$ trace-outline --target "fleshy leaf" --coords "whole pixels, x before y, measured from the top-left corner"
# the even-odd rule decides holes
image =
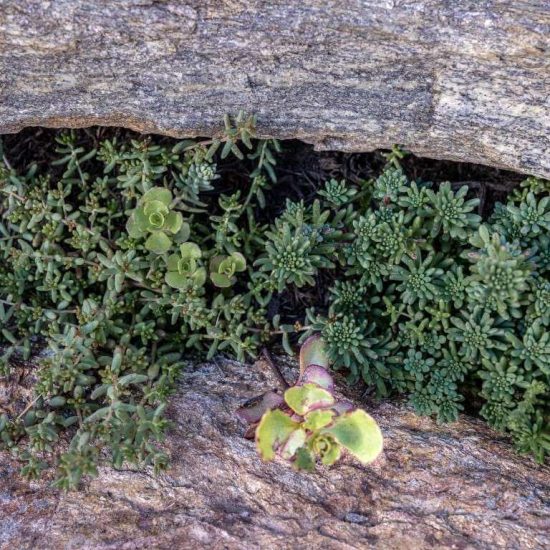
[[[202,267],[200,268],[199,268],[193,273],[192,277],[195,285],[199,287],[203,286],[205,284],[206,280],[206,269]]]
[[[146,214],[143,207],[139,206],[132,212],[132,216],[134,219],[136,226],[143,232],[147,231],[149,224],[148,216]]]
[[[320,429],[326,426],[331,423],[335,414],[334,410],[328,409],[318,409],[306,414],[303,425],[304,428],[313,431]]]
[[[359,409],[351,412],[337,418],[332,426],[324,430],[323,433],[331,435],[337,442],[348,450],[353,455],[364,464],[370,463],[378,457],[382,450],[383,446],[383,441],[382,434],[378,425],[374,419],[363,410]]]
[[[161,254],[169,250],[171,246],[171,240],[166,234],[161,231],[154,231],[148,238],[145,243],[145,248],[148,250],[157,254]]]
[[[284,459],[288,459],[292,458],[295,454],[297,450],[303,446],[306,440],[306,431],[300,428],[291,433],[291,434],[284,445],[281,450],[281,455]]]
[[[156,200],[151,200],[143,203],[143,211],[145,216],[149,219],[151,215],[158,214],[162,214],[163,216],[168,215],[169,211],[167,207],[163,202]]]
[[[273,409],[281,405],[284,401],[281,395],[273,391],[270,391],[248,401],[236,411],[236,415],[244,421],[251,424],[259,422],[262,417],[268,410]]]
[[[313,436],[310,443],[310,447],[321,459],[322,463],[329,466],[335,463],[341,457],[341,449],[339,444],[334,437],[324,432]]]
[[[176,271],[170,271],[166,273],[165,278],[166,283],[171,287],[177,289],[184,288],[190,276],[186,274],[181,274]]]
[[[313,384],[303,384],[305,385],[290,387],[285,393],[284,398],[289,407],[298,414],[302,416],[311,411],[316,409],[328,407],[334,403],[334,397],[328,391]]]
[[[233,281],[226,276],[215,272],[211,272],[210,275],[212,281],[215,286],[222,288],[226,288],[231,286]]]
[[[141,238],[144,233],[137,224],[134,214],[132,213],[127,221],[126,228],[128,234],[131,238],[136,239]]]
[[[175,254],[172,254],[168,257],[167,262],[167,267],[168,271],[178,271],[178,266],[180,259],[181,259],[179,255]]]
[[[264,414],[260,422],[256,431],[256,441],[258,450],[262,458],[267,461],[274,458],[276,448],[285,443],[289,437],[299,426],[299,424],[291,420],[286,414],[279,410],[275,409],[269,411]]]
[[[245,270],[246,268],[246,260],[244,256],[240,253],[238,252],[234,252],[231,254],[231,258],[233,259],[235,271],[237,272],[241,272]]]
[[[223,256],[218,255],[211,258],[209,266],[210,272],[215,273],[217,273],[219,269],[220,264],[224,261],[224,256]]]
[[[182,226],[183,222],[183,218],[181,213],[172,211],[167,215],[165,219],[165,223],[163,228],[173,234],[175,234],[179,231]]]
[[[173,238],[174,242],[178,243],[183,243],[189,239],[190,235],[190,227],[188,223],[184,221],[179,231],[175,234]]]
[[[141,199],[142,204],[143,203],[151,201],[158,201],[162,203],[167,207],[169,206],[172,200],[172,194],[170,190],[166,188],[160,187],[154,187],[145,193]]]
[[[302,345],[300,351],[300,372],[304,373],[307,367],[311,365],[317,365],[325,368],[326,369],[329,367],[330,363],[326,350],[325,344],[320,334],[315,334],[306,339]]]
[[[322,455],[321,460],[322,463],[327,466],[330,466],[340,459],[341,455],[341,449],[339,445],[332,445],[329,450]]]
[[[300,383],[313,383],[325,389],[331,393],[334,389],[334,384],[333,379],[331,375],[326,368],[319,365],[314,364],[310,364],[305,370],[302,375],[300,379]]]
[[[197,259],[201,258],[202,254],[201,250],[197,244],[190,242],[180,245],[180,251],[181,257],[185,259],[190,258]]]
[[[313,471],[315,467],[315,461],[313,456],[309,450],[305,447],[302,447],[297,450],[296,454],[296,458],[293,464],[298,470]]]

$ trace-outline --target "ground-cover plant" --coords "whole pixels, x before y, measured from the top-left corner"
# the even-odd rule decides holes
[[[0,156],[0,376],[5,384],[17,383],[20,360],[45,344],[49,351],[36,362],[33,398],[23,406],[11,405],[0,410],[0,445],[21,457],[25,473],[36,476],[51,463],[59,467],[59,486],[73,487],[84,474],[94,474],[102,448],[118,467],[125,461],[165,466],[166,458],[155,445],[167,427],[163,411],[185,358],[225,353],[241,359],[255,358],[264,346],[280,342],[288,352],[314,332],[322,335],[331,364],[378,395],[405,394],[418,413],[433,415],[440,421],[453,421],[466,401],[496,428],[511,433],[520,452],[531,452],[541,461],[550,449],[550,340],[550,190],[547,182],[530,177],[484,220],[477,214],[478,198],[466,188],[408,178],[401,166],[402,152],[388,153],[388,165],[377,177],[349,181],[329,179],[313,191],[309,183],[292,187],[285,205],[277,178],[279,142],[254,140],[254,118],[241,116],[227,121],[224,136],[214,140],[125,139],[101,136],[102,132],[59,132],[50,151],[17,163],[7,147]],[[54,450],[57,439],[68,440],[68,449],[58,458]]]

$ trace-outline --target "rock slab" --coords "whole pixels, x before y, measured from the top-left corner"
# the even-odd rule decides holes
[[[364,151],[400,144],[420,155],[490,165],[550,178],[550,3],[546,0],[305,0],[116,0],[1,0],[0,5],[0,135],[31,126],[61,127],[118,126],[179,137],[220,134],[222,115],[244,109],[258,114],[260,137],[299,138],[321,149]]]
[[[537,465],[528,457],[519,457],[505,440],[481,422],[464,416],[456,424],[440,426],[426,418],[420,418],[404,405],[386,402],[365,406],[379,422],[385,437],[384,455],[367,468],[346,457],[332,469],[321,469],[315,474],[296,473],[285,462],[262,463],[255,452],[254,443],[242,437],[244,429],[233,413],[244,400],[276,386],[276,380],[263,363],[244,365],[224,359],[188,368],[171,403],[169,415],[175,424],[165,444],[171,459],[171,469],[157,478],[149,471],[102,469],[98,478],[85,483],[81,492],[59,493],[44,482],[26,482],[17,475],[17,465],[5,454],[0,454],[0,549],[195,549],[292,549],[437,548],[476,549],[541,549],[550,547],[550,467]],[[285,371],[289,380],[297,373],[293,365]],[[347,392],[346,397],[356,399],[360,396]]]

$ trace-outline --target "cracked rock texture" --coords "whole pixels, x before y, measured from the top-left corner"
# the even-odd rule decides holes
[[[63,494],[49,487],[46,482],[26,482],[17,475],[17,465],[5,454],[0,454],[0,549],[183,549],[190,548],[235,549],[357,549],[368,548],[541,549],[550,547],[550,467],[536,465],[530,458],[517,456],[507,441],[480,422],[463,416],[456,424],[439,426],[427,418],[419,418],[403,405],[386,402],[366,406],[380,424],[386,440],[383,456],[366,468],[347,457],[330,470],[322,469],[314,474],[298,474],[282,462],[264,464],[258,458],[253,443],[242,438],[244,427],[235,419],[234,410],[245,400],[276,385],[276,380],[263,363],[245,365],[225,360],[189,367],[171,404],[170,415],[175,425],[165,444],[172,460],[170,470],[156,478],[148,471],[102,469],[99,477],[84,484],[82,491]],[[291,364],[285,371],[289,381],[297,372]],[[360,398],[347,390],[347,398]]]
[[[398,143],[421,155],[490,165],[550,177],[550,1],[538,0],[270,0],[0,0],[0,133],[15,132],[26,126],[71,127],[110,125],[175,136],[214,135],[219,133],[222,115],[243,109],[259,114],[259,136],[303,139],[321,149],[365,151]]]

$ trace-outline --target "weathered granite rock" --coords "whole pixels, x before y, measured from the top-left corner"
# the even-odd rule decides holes
[[[114,0],[1,0],[0,5],[0,133],[14,132],[26,126],[83,127],[98,124],[120,126],[175,136],[212,135],[220,131],[221,115],[242,109],[259,114],[259,135],[303,139],[321,149],[364,151],[400,143],[420,155],[485,164],[548,177],[550,173],[550,8],[548,0],[309,0]]]
[[[165,445],[173,460],[169,472],[156,478],[148,471],[102,469],[100,477],[86,484],[81,492],[61,494],[43,483],[29,483],[18,478],[15,463],[5,454],[0,454],[0,549],[183,549],[192,548],[265,549],[440,548],[515,548],[520,550],[550,547],[550,470],[514,453],[508,443],[480,422],[464,417],[454,425],[439,426],[428,419],[419,418],[404,406],[385,402],[368,408],[381,424],[386,439],[384,455],[367,468],[347,458],[333,468],[313,474],[298,474],[282,462],[264,464],[258,459],[253,443],[242,438],[243,427],[232,414],[241,402],[277,384],[263,364],[245,365],[221,360],[188,370],[169,410],[175,426]]]

